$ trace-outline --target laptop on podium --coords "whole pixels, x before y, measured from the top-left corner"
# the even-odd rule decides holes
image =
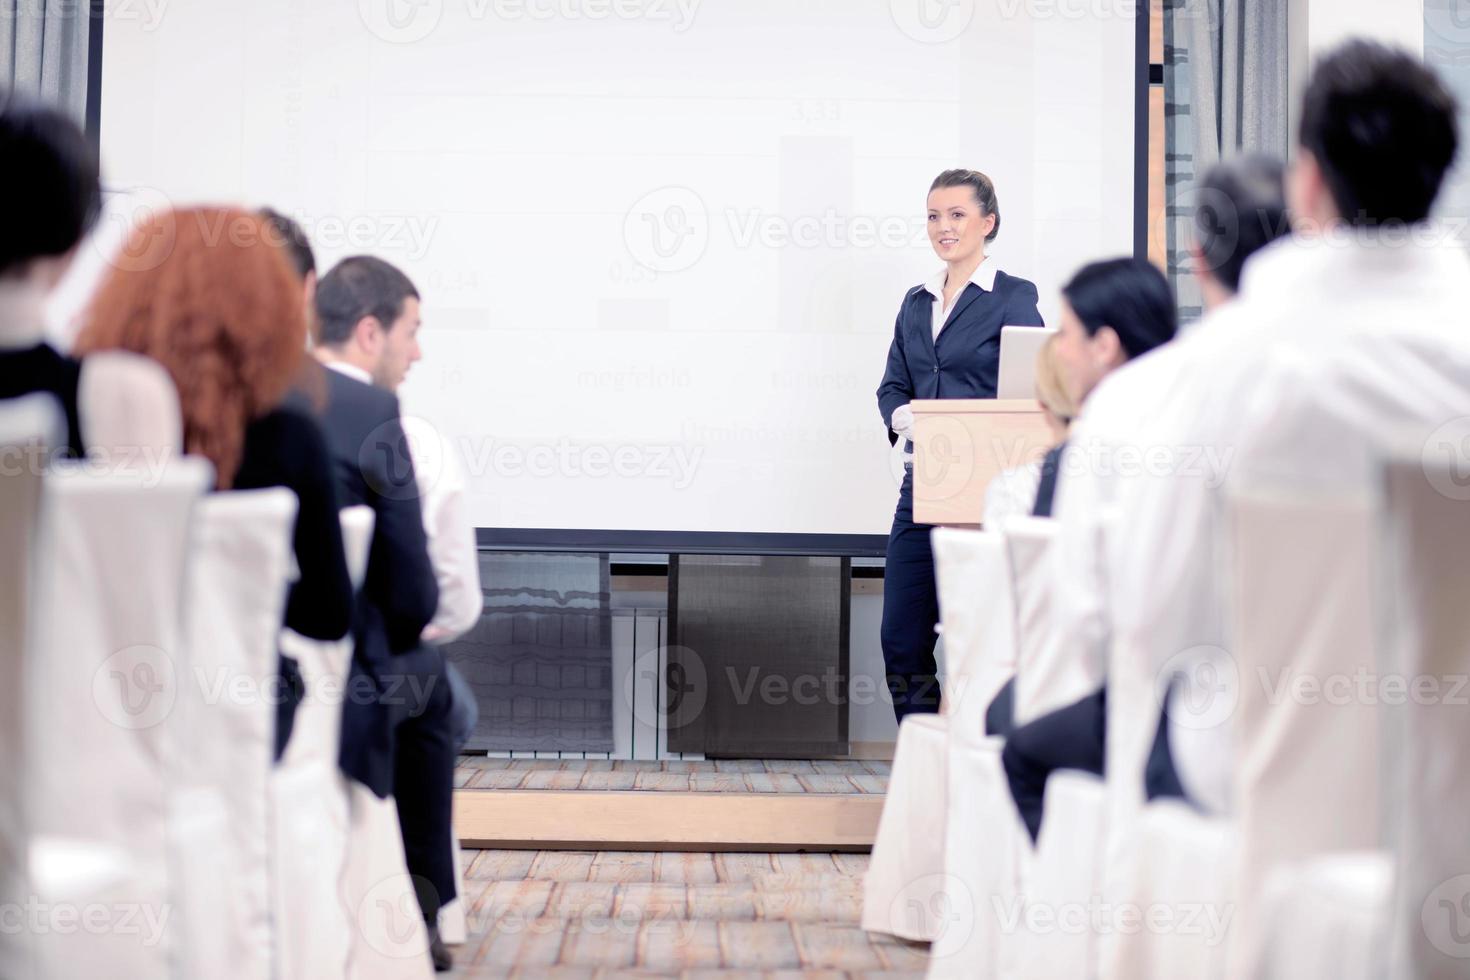
[[[1002,330],[996,398],[1001,399],[1035,399],[1035,367],[1039,352],[1048,337],[1056,332],[1055,328],[1028,326],[1003,326]]]

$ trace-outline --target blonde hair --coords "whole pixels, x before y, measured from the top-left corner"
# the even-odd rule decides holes
[[[1039,349],[1035,371],[1036,396],[1041,405],[1066,426],[1070,426],[1077,413],[1077,406],[1068,393],[1055,352],[1057,336],[1052,333]]]

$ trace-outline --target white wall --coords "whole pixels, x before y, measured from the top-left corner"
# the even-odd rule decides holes
[[[1291,102],[1289,114],[1290,143],[1294,145],[1301,100],[1314,58],[1350,37],[1365,37],[1401,47],[1422,55],[1424,47],[1424,0],[1288,0],[1288,26],[1290,50],[1289,79]]]

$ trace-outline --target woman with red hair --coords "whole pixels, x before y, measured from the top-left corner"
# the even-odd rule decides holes
[[[185,451],[208,458],[215,468],[217,490],[287,487],[300,500],[294,533],[294,551],[300,575],[289,594],[284,624],[302,635],[323,640],[337,640],[350,629],[353,595],[343,550],[336,493],[329,452],[315,420],[281,406],[287,390],[315,365],[306,353],[307,322],[300,285],[260,217],[240,209],[197,208],[155,214],[134,229],[128,246],[98,289],[75,347],[78,354],[121,349],[153,358],[170,374],[179,396]],[[284,749],[296,702],[285,698],[278,717],[277,758]],[[285,688],[300,694],[300,676],[290,658],[280,658]]]

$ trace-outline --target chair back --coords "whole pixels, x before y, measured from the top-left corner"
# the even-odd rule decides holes
[[[952,720],[951,735],[965,744],[977,744],[983,739],[986,708],[1013,672],[1015,663],[1014,609],[1003,535],[997,532],[938,528],[932,534],[946,665],[946,674],[942,704]]]
[[[166,816],[178,755],[172,716],[189,668],[180,631],[184,575],[193,513],[213,477],[207,461],[185,458],[172,461],[155,473],[96,473],[89,467],[54,465],[44,478],[41,524],[44,551],[37,580],[32,668],[26,695],[30,806],[38,841],[31,849],[33,885],[46,902],[89,902],[97,894],[83,885],[98,862],[85,855],[112,854],[116,882],[106,893],[111,903],[130,904],[159,930],[90,930],[38,937],[41,976],[162,976],[168,972],[174,938]]]
[[[171,820],[179,885],[185,975],[261,980],[271,977],[273,938],[270,901],[269,826],[269,776],[273,760],[277,702],[286,693],[278,687],[277,640],[284,614],[298,501],[290,490],[279,488],[213,494],[198,506],[189,564],[189,579],[184,618],[189,669],[174,719],[180,743],[188,747],[181,760]]]
[[[25,702],[37,561],[43,466],[25,464],[26,457],[41,459],[49,446],[60,444],[61,418],[55,402],[47,396],[38,395],[0,402],[0,459],[10,465],[0,466],[0,675],[6,679],[0,686],[0,903],[17,909],[31,891],[28,881],[29,818],[26,811],[27,745],[25,737]],[[0,933],[0,976],[29,976],[32,968],[26,930],[15,932]]]
[[[167,371],[153,359],[127,351],[100,351],[83,358],[78,390],[79,423],[89,454],[101,454],[113,470],[138,468],[141,472],[159,466],[183,452],[183,425],[177,391]]]
[[[1054,649],[1047,641],[1052,592],[1051,564],[1058,526],[1052,519],[1026,517],[1008,523],[1006,537],[1009,571],[1015,596],[1017,649],[1016,683],[1014,697],[1014,723],[1019,726],[1088,694],[1096,687],[1079,667],[1077,651]]]
[[[313,640],[283,629],[281,650],[297,660],[308,693],[298,711],[286,753],[272,772],[274,918],[277,925],[277,977],[281,980],[314,980],[318,977],[346,975],[354,931],[338,891],[346,869],[349,828],[349,787],[338,767],[343,691],[352,652],[351,634],[338,641]],[[343,508],[340,517],[345,554],[354,589],[362,586],[376,516],[369,506]]]
[[[1278,865],[1327,852],[1373,848],[1382,840],[1379,800],[1380,721],[1375,698],[1359,696],[1356,678],[1377,676],[1375,633],[1376,506],[1365,494],[1257,485],[1233,487],[1226,498],[1229,651],[1206,658],[1179,675],[1184,686],[1171,700],[1171,746],[1178,760],[1190,751],[1189,745],[1223,745],[1228,758],[1211,760],[1212,768],[1230,771],[1232,804],[1238,819],[1237,908],[1228,955],[1233,964],[1257,963],[1263,924],[1257,916],[1268,875]]]
[[[1434,978],[1463,977],[1470,944],[1464,924],[1470,909],[1470,841],[1456,816],[1470,809],[1470,710],[1465,705],[1470,689],[1470,559],[1470,491],[1453,461],[1426,459],[1416,445],[1387,463],[1385,477],[1384,586],[1383,677],[1405,677],[1407,691],[1383,700],[1388,721],[1383,767],[1385,808],[1398,870],[1390,948],[1393,967],[1382,975]]]

